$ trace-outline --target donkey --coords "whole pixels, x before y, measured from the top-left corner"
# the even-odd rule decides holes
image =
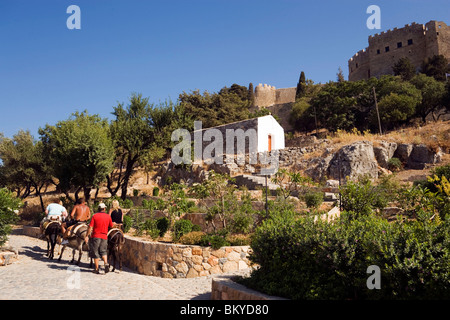
[[[125,241],[123,233],[120,229],[116,228],[112,228],[108,233],[108,259],[110,266],[113,259],[115,261],[112,265],[113,269],[110,271],[115,271],[115,268],[116,262],[118,259],[119,265],[119,270],[122,271],[122,266],[121,253],[122,247]]]
[[[47,241],[47,255],[49,259],[53,259],[54,257],[54,252],[55,246],[58,241],[58,237],[60,237],[61,231],[61,223],[58,221],[51,221],[45,226],[44,233],[45,237]]]
[[[75,251],[78,250],[79,252],[78,260],[76,264],[79,265],[82,255],[82,251],[88,251],[88,247],[86,243],[85,242],[85,238],[88,228],[87,224],[83,223],[80,224],[82,225],[76,225],[75,224],[74,229],[76,228],[75,235],[74,237],[68,239],[68,243],[63,245],[63,247],[60,255],[58,261],[60,261],[62,257],[64,251],[67,246],[73,249],[72,259],[70,263],[74,263],[75,255]]]

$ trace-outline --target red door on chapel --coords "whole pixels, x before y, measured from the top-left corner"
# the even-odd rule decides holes
[[[268,151],[270,152],[272,149],[272,136],[270,135],[268,135]]]

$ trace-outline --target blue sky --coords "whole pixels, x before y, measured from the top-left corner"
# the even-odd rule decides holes
[[[21,129],[28,130],[38,139],[37,128],[68,118],[72,112],[86,110],[90,113],[111,119],[112,108],[119,102],[127,102],[131,92],[139,92],[156,104],[169,98],[176,101],[180,92],[196,90],[215,92],[234,83],[242,85],[265,83],[281,88],[295,86],[303,69],[308,79],[324,83],[335,79],[339,67],[348,75],[347,61],[353,54],[367,46],[369,35],[413,22],[425,23],[431,20],[440,20],[449,24],[450,0],[393,0],[387,1],[343,0],[339,1],[259,0],[74,0],[48,0],[42,1],[0,0],[0,131],[10,137]],[[381,8],[381,30],[370,30],[366,27],[367,7],[374,4]],[[81,30],[69,30],[65,24],[70,15],[65,10],[73,4],[81,8]]]

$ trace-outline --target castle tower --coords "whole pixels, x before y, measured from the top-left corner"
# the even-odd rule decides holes
[[[387,74],[393,74],[392,68],[399,59],[407,56],[411,62],[418,70],[425,58],[441,54],[450,60],[450,28],[444,22],[434,21],[430,21],[424,25],[415,23],[409,24],[400,29],[396,28],[382,32],[369,37],[369,47],[357,53],[348,61],[349,71],[349,80],[352,81],[367,79],[374,76],[377,77]]]

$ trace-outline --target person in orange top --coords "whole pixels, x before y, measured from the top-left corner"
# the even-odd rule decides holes
[[[103,203],[99,203],[99,212],[94,215],[91,220],[88,230],[86,234],[85,242],[90,244],[89,245],[91,257],[94,259],[95,268],[94,273],[99,274],[99,262],[100,258],[103,260],[105,268],[105,273],[109,273],[109,266],[107,262],[107,237],[108,229],[113,227],[112,219],[110,215],[106,213],[106,205]],[[92,231],[91,239],[88,238]]]

